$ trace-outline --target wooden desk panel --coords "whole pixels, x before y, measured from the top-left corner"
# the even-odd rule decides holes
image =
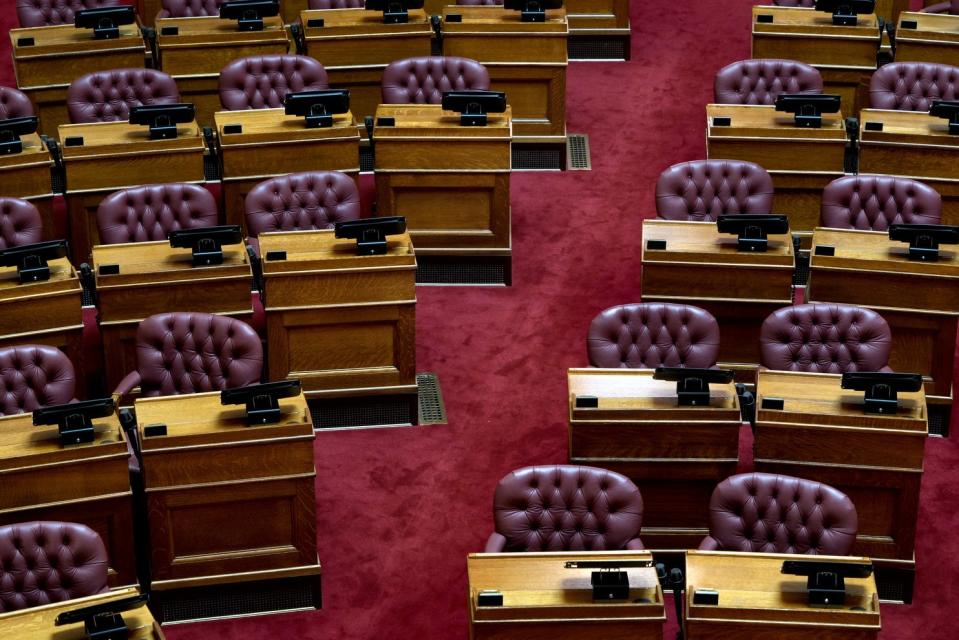
[[[896,50],[898,59],[908,61],[937,63],[955,66],[959,63],[959,17],[947,14],[934,14],[915,12],[905,12],[900,15],[897,27]],[[903,26],[904,22],[913,23],[917,26],[907,28]]]
[[[45,144],[37,134],[22,135],[23,151],[17,154],[0,156],[0,182],[3,186],[3,196],[21,198],[29,201],[36,206],[41,215],[43,227],[42,231],[44,240],[66,238],[66,229],[58,228],[53,215],[51,173],[53,161]]]

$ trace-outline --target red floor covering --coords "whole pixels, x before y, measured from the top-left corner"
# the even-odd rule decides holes
[[[567,459],[565,369],[586,364],[585,333],[589,320],[604,307],[640,299],[640,220],[653,215],[655,177],[670,163],[704,157],[704,104],[710,100],[713,73],[726,63],[749,56],[749,0],[637,0],[632,3],[633,49],[630,63],[573,63],[568,74],[568,130],[590,135],[592,172],[516,173],[512,181],[514,286],[510,288],[418,287],[418,370],[438,373],[449,416],[449,425],[323,433],[316,438],[318,546],[324,570],[322,611],[167,627],[170,640],[245,639],[462,639],[468,637],[465,554],[482,549],[490,530],[492,491],[497,481],[511,469],[530,464],[561,463]],[[929,439],[918,526],[916,599],[911,606],[883,606],[883,639],[959,637],[954,614],[959,604],[959,494],[953,474],[959,460],[959,435],[950,440]],[[8,38],[0,39],[0,84],[12,84]],[[0,21],[6,28],[14,24],[14,0],[0,0]],[[743,438],[743,458],[751,460],[749,439]]]

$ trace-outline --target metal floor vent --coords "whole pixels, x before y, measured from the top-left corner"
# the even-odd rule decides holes
[[[874,575],[876,582],[879,599],[884,602],[911,604],[912,601],[914,573],[887,567],[876,567]]]
[[[930,436],[944,437],[948,437],[950,431],[951,405],[937,405],[927,404],[928,430]]]
[[[413,406],[410,397],[394,396],[369,396],[356,398],[341,398],[325,400],[313,400],[309,402],[314,427],[316,431],[350,428],[385,426],[406,426],[414,424]]]
[[[360,172],[374,172],[374,158],[372,148],[367,145],[362,145],[359,150],[359,154]]]
[[[513,144],[512,149],[512,170],[563,170],[565,166],[565,151],[558,146],[550,147],[539,147],[532,145]]]
[[[577,38],[568,39],[568,57],[571,61],[576,60],[619,60],[623,61],[627,60],[628,38],[604,38],[600,37],[592,38]]]
[[[567,152],[568,160],[567,164],[568,170],[591,170],[591,160],[589,142],[588,136],[583,134],[569,134],[567,138]]]
[[[219,162],[216,156],[208,153],[204,155],[204,168],[205,180],[209,182],[214,181],[218,181],[221,179]]]
[[[808,252],[804,252],[796,255],[795,266],[795,270],[793,276],[793,285],[798,287],[807,285],[809,280],[810,261]]]
[[[51,167],[51,184],[52,192],[58,194],[63,194],[66,190],[66,178],[64,172],[60,169],[56,167]]]
[[[155,614],[164,624],[209,619],[223,618],[321,608],[321,601],[317,578],[303,577],[286,579],[222,585],[165,592],[154,592],[156,604],[151,604]]]
[[[425,372],[417,374],[419,424],[447,424],[447,417],[437,374]]]
[[[94,298],[92,292],[87,289],[82,289],[81,300],[82,306],[87,307],[95,306]]]
[[[432,285],[511,285],[511,266],[509,258],[483,258],[477,257],[449,258],[434,256],[421,256],[417,258],[418,264],[416,279],[416,284]]]

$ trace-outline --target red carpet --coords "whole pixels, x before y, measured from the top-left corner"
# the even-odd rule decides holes
[[[591,137],[592,172],[517,173],[513,180],[514,287],[510,288],[418,288],[418,370],[438,373],[450,419],[449,425],[318,434],[316,442],[318,543],[324,570],[323,611],[167,627],[170,640],[243,639],[463,639],[467,637],[465,554],[482,549],[491,528],[492,488],[507,471],[530,464],[566,462],[566,368],[585,365],[585,333],[589,320],[604,307],[640,299],[640,220],[653,215],[654,180],[671,163],[704,157],[704,104],[710,100],[713,73],[726,63],[749,56],[749,0],[633,1],[633,60],[629,63],[574,63],[569,68],[568,129]],[[928,442],[916,555],[919,569],[913,606],[883,606],[883,639],[959,637],[953,611],[959,604],[959,492],[952,474],[959,464],[959,435],[950,440],[932,439]],[[0,39],[0,83],[12,84],[8,40]],[[4,26],[15,23],[13,0],[2,0]]]

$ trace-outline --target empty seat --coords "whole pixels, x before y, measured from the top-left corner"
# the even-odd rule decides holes
[[[17,0],[17,15],[21,27],[35,27],[66,24],[73,24],[76,12],[87,9],[103,7],[116,6],[123,4],[120,0]]]
[[[880,231],[886,231],[892,224],[940,224],[942,201],[940,194],[930,186],[913,179],[882,175],[861,175],[845,176],[829,183],[824,190],[821,206],[821,225],[826,227]]]
[[[69,359],[63,352],[52,346],[26,344],[0,348],[0,378],[3,384],[3,393],[0,397],[0,414],[7,415],[31,412],[42,407],[66,404],[74,400],[76,379],[74,367]]]
[[[883,66],[873,73],[870,83],[870,104],[871,108],[912,111],[928,111],[933,100],[956,100],[959,80],[959,68],[942,64],[919,62],[895,62]]]
[[[10,87],[0,86],[0,120],[12,118],[33,116],[35,113],[33,106],[27,95],[17,89]]]
[[[451,56],[422,56],[394,61],[384,70],[382,84],[382,103],[417,104],[441,104],[443,92],[457,90],[489,90],[490,82],[488,71],[483,65],[473,59]]]
[[[31,202],[17,198],[0,197],[0,250],[11,247],[40,242],[42,238],[42,219],[38,210]]]
[[[157,17],[164,18],[200,17],[207,16],[218,16],[220,5],[227,0],[162,0],[161,9]]]
[[[327,73],[323,65],[311,57],[295,55],[264,55],[236,59],[221,70],[219,78],[219,94],[222,107],[227,110],[239,110],[273,108],[282,108],[286,93],[329,89]]]
[[[115,192],[101,201],[97,213],[97,221],[100,243],[109,244],[165,240],[171,231],[217,225],[218,213],[216,200],[209,191],[198,185],[175,183],[167,183],[132,188]]]
[[[921,9],[922,12],[944,14],[959,15],[959,0],[951,0],[946,2],[942,2],[927,6]]]
[[[72,123],[88,123],[118,121],[128,121],[131,107],[146,105],[171,104],[178,103],[180,99],[176,84],[172,77],[162,72],[150,69],[136,68],[129,68],[90,73],[79,77],[70,84],[67,94],[67,103],[69,118]]]
[[[699,160],[676,164],[666,169],[659,177],[656,188],[656,207],[658,217],[671,220],[713,221],[721,214],[767,214],[771,212],[773,196],[773,184],[769,173],[760,166],[750,162],[731,160]]]
[[[807,64],[791,60],[777,59],[754,59],[739,61],[726,66],[716,74],[714,82],[714,99],[717,104],[772,105],[780,94],[821,94],[823,89],[823,81],[821,75],[817,69]]]

